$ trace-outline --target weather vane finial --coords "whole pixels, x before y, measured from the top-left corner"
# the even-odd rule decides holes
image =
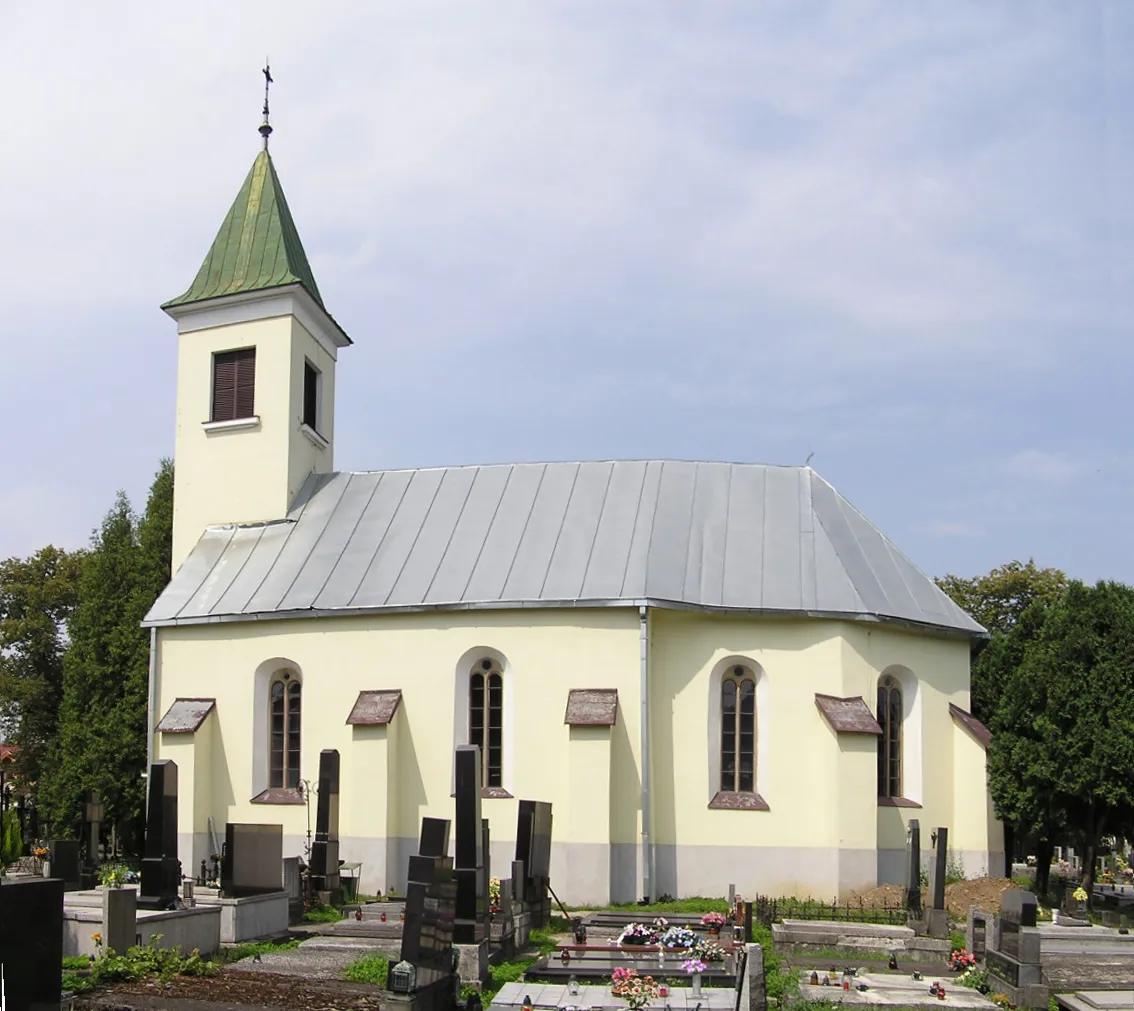
[[[269,89],[273,79],[270,73],[270,67],[269,62],[266,58],[265,66],[262,71],[265,78],[265,91],[263,111],[263,121],[259,128],[259,132],[263,139],[263,149],[267,152],[269,135],[273,132],[269,120]]]

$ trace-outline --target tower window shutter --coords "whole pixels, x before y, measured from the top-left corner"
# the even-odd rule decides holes
[[[254,417],[255,357],[255,347],[214,354],[213,375],[212,421],[227,421]]]

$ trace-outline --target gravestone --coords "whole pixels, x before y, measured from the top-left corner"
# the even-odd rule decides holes
[[[340,762],[339,751],[332,749],[327,749],[320,752],[317,807],[316,830],[311,852],[311,873],[313,887],[325,905],[338,905],[341,900],[341,889],[339,875],[339,841],[338,837]]]
[[[64,882],[58,879],[33,878],[0,884],[0,961],[3,965],[7,1006],[7,1011],[27,1011],[33,1005],[52,1005],[58,1009],[61,997],[61,966],[63,955],[63,906]]]
[[[987,947],[990,932],[989,927],[991,917],[980,909],[977,905],[970,905],[967,912],[966,927],[966,949],[976,956],[979,960],[983,960]]]
[[[85,806],[85,819],[87,826],[87,864],[92,868],[97,867],[100,860],[101,825],[105,811],[105,807],[97,790],[88,791]]]
[[[50,844],[50,863],[52,876],[63,881],[65,890],[76,890],[81,888],[81,843],[76,840],[52,840]]]
[[[476,745],[463,745],[456,749],[456,775],[455,876],[457,883],[457,904],[454,928],[454,942],[458,944],[477,944],[484,939],[486,906],[487,881],[483,881],[484,865],[482,820],[481,813],[480,750]]]
[[[488,915],[489,901],[485,851],[486,825],[481,815],[481,763],[479,746],[463,745],[456,749],[455,854],[456,905],[453,938],[459,953],[459,973],[462,983],[478,986],[488,978]]]
[[[990,986],[993,992],[1005,993],[1015,1006],[1030,1008],[1047,1008],[1049,991],[1041,981],[1040,951],[1041,939],[1036,924],[1037,903],[1033,893],[1018,889],[1009,889],[1001,896],[1001,913],[995,920],[991,940],[985,954]]]
[[[138,907],[146,909],[167,909],[176,907],[180,882],[180,866],[177,856],[177,766],[172,760],[161,760],[151,764],[148,785],[147,824],[144,857],[142,861]]]
[[[387,987],[392,991],[383,1001],[384,1005],[407,1008],[412,1011],[451,1011],[455,994],[453,967],[454,954],[453,943],[457,891],[452,858],[448,857],[449,821],[426,817],[422,822],[418,855],[410,856],[399,965],[389,970]]]
[[[532,929],[547,927],[550,921],[550,897],[549,893],[552,817],[552,807],[551,803],[520,800],[518,808],[516,860],[523,862],[523,898],[531,918],[530,925]]]
[[[926,919],[927,931],[931,937],[942,938],[948,937],[948,916],[945,905],[945,893],[947,869],[947,848],[948,830],[944,827],[938,827],[934,835],[935,857],[931,896],[931,907],[927,912]]]
[[[281,891],[283,887],[282,825],[227,823],[221,877],[221,896],[228,898],[238,898]]]
[[[288,895],[289,915],[289,924],[294,924],[302,921],[303,911],[302,881],[300,869],[300,860],[298,856],[283,858],[283,886]]]
[[[922,912],[921,897],[921,867],[920,828],[918,819],[909,819],[908,841],[909,856],[906,895],[906,907],[910,920],[920,920]]]

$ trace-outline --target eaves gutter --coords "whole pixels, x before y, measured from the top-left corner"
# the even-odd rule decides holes
[[[479,602],[449,602],[361,607],[293,609],[239,613],[199,615],[142,621],[142,627],[157,628],[213,624],[399,614],[473,611],[614,608],[651,608],[714,615],[817,619],[896,627],[918,632],[971,640],[989,638],[989,633],[982,628],[968,629],[873,613],[771,608],[745,608],[700,604],[655,598],[604,598],[598,599],[514,600]]]

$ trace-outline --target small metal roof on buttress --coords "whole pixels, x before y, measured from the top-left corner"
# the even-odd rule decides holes
[[[760,614],[888,622],[940,632],[978,636],[984,631],[851,504],[809,467],[651,460],[647,461],[497,465],[312,475],[287,517],[274,522],[210,527],[146,617],[146,626],[424,610],[542,607],[647,606],[719,613]]]

